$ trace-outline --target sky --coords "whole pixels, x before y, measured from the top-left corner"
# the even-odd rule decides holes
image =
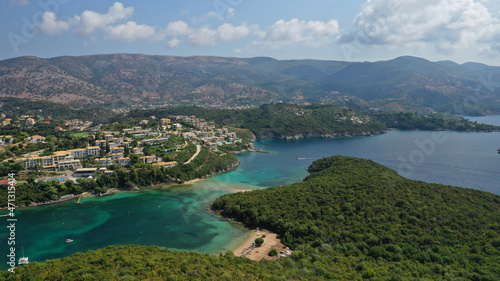
[[[449,60],[461,63],[471,61],[500,66],[500,1],[492,0],[312,0],[305,1],[285,0],[262,1],[258,0],[169,0],[118,1],[96,0],[0,0],[0,60],[29,55],[45,58],[67,55],[71,56],[116,53],[139,53],[151,55],[168,55],[185,56],[206,55],[232,57],[253,57],[264,56],[279,59],[312,59],[354,61],[372,61],[387,60],[406,55],[421,57],[433,61]]]

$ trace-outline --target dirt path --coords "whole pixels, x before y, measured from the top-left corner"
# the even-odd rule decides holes
[[[233,252],[235,256],[244,256],[250,259],[255,261],[259,261],[264,258],[270,260],[275,258],[269,256],[268,253],[273,249],[277,249],[278,253],[285,250],[286,246],[281,243],[280,239],[277,238],[277,234],[270,232],[266,230],[252,230],[253,233],[245,242],[234,249]],[[253,246],[253,243],[256,238],[262,237],[262,235],[265,235],[264,239],[264,243],[259,247]],[[286,250],[291,251],[292,250]]]
[[[198,144],[197,146],[196,144],[197,150],[193,156],[186,162],[183,164],[188,164],[195,158],[197,157],[201,150],[201,145]]]

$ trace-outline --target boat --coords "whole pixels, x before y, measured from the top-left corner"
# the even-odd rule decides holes
[[[70,239],[66,239],[66,243],[70,243],[74,241],[75,240]]]
[[[19,265],[28,264],[29,262],[28,257],[21,257],[18,262]]]
[[[23,257],[20,258],[18,262],[19,265],[28,264],[29,262],[29,258],[24,256],[24,247],[22,247],[22,253]]]

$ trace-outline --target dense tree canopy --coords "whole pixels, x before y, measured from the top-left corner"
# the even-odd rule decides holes
[[[424,278],[427,270],[434,280],[451,276],[482,280],[498,280],[500,276],[500,196],[480,191],[404,179],[393,171],[371,161],[346,157],[336,156],[315,161],[309,168],[311,174],[302,182],[293,185],[224,196],[214,201],[213,208],[221,211],[224,216],[231,217],[252,227],[264,227],[277,232],[285,244],[296,249],[305,249],[331,248],[334,253],[355,257],[359,261],[396,266],[401,269],[403,275]],[[415,267],[420,272],[415,274]]]

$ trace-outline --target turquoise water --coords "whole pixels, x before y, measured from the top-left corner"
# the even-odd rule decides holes
[[[307,175],[306,168],[316,159],[337,154],[367,158],[394,169],[405,176],[413,179],[480,189],[500,195],[500,155],[496,152],[500,147],[500,133],[416,132],[393,131],[386,134],[371,137],[303,140],[297,141],[258,141],[255,146],[268,150],[270,154],[251,153],[238,156],[242,161],[241,165],[231,172],[187,186],[173,186],[121,193],[103,198],[85,198],[79,206],[69,202],[55,205],[17,210],[16,214],[18,219],[16,233],[18,258],[21,254],[21,244],[32,262],[71,255],[75,253],[116,244],[130,244],[153,245],[180,250],[193,250],[206,253],[224,252],[248,237],[249,232],[240,225],[223,220],[206,210],[213,200],[236,189],[258,189],[287,184],[302,180]],[[6,269],[7,237],[5,218],[2,217],[0,237],[0,269]],[[67,238],[74,239],[73,243],[65,244]]]

